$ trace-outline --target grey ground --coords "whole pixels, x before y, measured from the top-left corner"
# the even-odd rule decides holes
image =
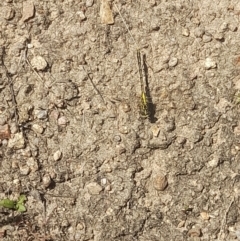
[[[7,0],[0,3],[0,45],[1,49],[0,84],[0,131],[6,123],[11,129],[11,137],[0,140],[0,199],[8,198],[16,200],[21,193],[28,197],[26,204],[27,210],[24,214],[2,208],[0,221],[2,240],[47,240],[116,241],[227,240],[240,240],[239,197],[240,190],[239,159],[240,137],[239,107],[240,99],[240,39],[239,24],[240,4],[239,0],[165,1],[156,0],[114,1],[121,13],[123,20],[113,3],[114,25],[102,24],[99,13],[100,1],[50,0],[34,1],[35,16],[23,19],[23,2]],[[136,47],[146,56],[146,60],[150,92],[154,109],[154,119],[151,123],[139,114],[140,86],[136,54]],[[132,34],[134,41],[124,23],[123,18]]]

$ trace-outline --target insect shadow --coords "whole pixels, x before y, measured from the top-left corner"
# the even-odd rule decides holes
[[[149,120],[151,123],[155,123],[157,120],[156,116],[155,118],[156,108],[156,104],[153,103],[150,91],[149,85],[148,68],[146,62],[146,54],[143,54],[143,66],[145,77],[146,86],[145,87],[146,95],[148,99],[149,118]]]

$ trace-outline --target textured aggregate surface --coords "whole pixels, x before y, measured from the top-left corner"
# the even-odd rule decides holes
[[[91,0],[78,1],[74,0],[22,1],[7,0],[0,2],[0,198],[17,199],[20,194],[25,194],[27,211],[23,214],[1,207],[0,226],[0,240],[48,240],[113,241],[230,240],[240,239],[239,201],[240,187],[240,167],[239,163],[240,133],[239,111],[240,97],[240,38],[239,23],[240,1],[193,0],[189,1],[174,0],[166,1],[154,0],[112,1],[113,24],[109,25],[101,23],[100,9],[101,1]],[[136,52],[138,48],[146,58],[145,72],[148,80],[153,110],[151,121],[141,116],[139,106],[141,91]]]

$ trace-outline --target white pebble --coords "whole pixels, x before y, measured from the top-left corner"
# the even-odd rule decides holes
[[[83,11],[78,11],[77,13],[79,16],[81,20],[82,21],[86,19],[86,17]]]
[[[102,186],[105,186],[107,183],[107,179],[106,178],[102,178],[101,181]]]
[[[86,7],[91,7],[92,6],[94,1],[92,0],[86,0]]]
[[[33,124],[32,126],[32,130],[36,133],[42,134],[44,130],[45,129],[41,126],[37,124]]]
[[[39,56],[35,56],[31,61],[31,65],[32,65],[34,69],[40,70],[44,70],[47,66],[47,62],[46,61],[43,57]]]
[[[175,57],[171,57],[168,63],[169,67],[173,67],[177,65],[178,61],[179,60]]]
[[[47,188],[51,183],[51,178],[49,174],[45,174],[47,175],[44,175],[42,181],[45,188]]]
[[[56,151],[53,155],[53,159],[56,161],[60,160],[61,156],[62,156],[62,152],[60,150]]]
[[[37,109],[36,109],[34,113],[35,115],[38,119],[45,119],[46,118],[48,113],[47,110]]]
[[[205,68],[208,69],[213,69],[217,67],[217,63],[210,58],[206,58],[205,63]]]
[[[18,179],[14,179],[13,182],[14,185],[19,185],[20,184],[20,180]]]
[[[183,28],[182,31],[182,35],[188,37],[190,34],[190,32],[188,28]]]

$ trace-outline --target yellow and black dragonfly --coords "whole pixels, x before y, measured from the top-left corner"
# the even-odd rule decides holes
[[[137,50],[137,58],[139,73],[140,77],[141,91],[140,113],[142,117],[148,118],[151,121],[153,117],[153,108],[151,99],[150,94],[148,82],[147,65],[146,67],[145,55],[142,56],[139,50]]]

